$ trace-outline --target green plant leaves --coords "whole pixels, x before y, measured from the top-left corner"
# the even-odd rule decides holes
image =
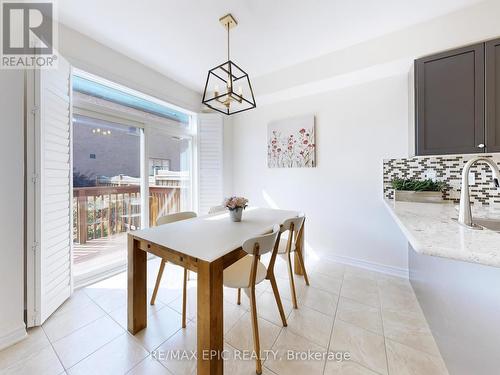
[[[405,191],[442,191],[446,189],[447,185],[444,181],[434,181],[430,179],[423,180],[395,178],[391,182],[392,187],[396,190]]]

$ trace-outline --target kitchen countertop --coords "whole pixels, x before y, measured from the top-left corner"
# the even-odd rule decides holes
[[[392,200],[384,199],[387,208],[407,238],[414,250],[422,254],[447,258],[491,266],[500,267],[500,233],[486,229],[480,230],[470,229],[462,226],[451,218],[458,218],[458,206],[450,203],[434,203],[396,202]],[[472,207],[473,217],[496,219],[500,220],[500,207]]]

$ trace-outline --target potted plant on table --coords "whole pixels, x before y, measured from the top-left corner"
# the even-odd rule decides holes
[[[434,181],[431,179],[422,180],[396,178],[392,180],[391,184],[395,191],[395,200],[398,201],[414,202],[429,203],[439,203],[443,202],[443,192],[447,186],[446,182],[438,181]]]
[[[224,206],[228,208],[230,215],[232,221],[236,222],[240,222],[242,217],[242,213],[245,208],[247,207],[248,199],[241,197],[231,196],[233,197],[226,198],[223,204]]]

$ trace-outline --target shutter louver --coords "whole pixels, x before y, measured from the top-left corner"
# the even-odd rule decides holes
[[[210,207],[220,205],[223,199],[223,120],[221,116],[217,114],[200,114],[198,120],[198,143],[199,165],[199,214],[208,214]]]
[[[71,113],[71,68],[68,62],[61,58],[58,62],[58,68],[53,70],[39,70],[38,75],[38,85],[36,95],[39,99],[39,121],[37,121],[39,141],[39,209],[40,214],[39,219],[40,246],[36,258],[37,266],[39,273],[37,292],[38,298],[37,308],[38,312],[37,323],[41,324],[71,295],[71,248],[72,244],[71,203],[71,145],[70,141]]]

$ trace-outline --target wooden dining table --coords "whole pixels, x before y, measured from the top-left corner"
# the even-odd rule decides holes
[[[247,254],[240,248],[245,240],[269,232],[274,224],[280,224],[287,218],[295,217],[299,214],[294,211],[264,208],[249,208],[243,212],[242,222],[234,222],[230,220],[228,213],[202,216],[156,227],[135,231],[128,234],[128,331],[134,335],[147,326],[147,257],[150,253],[197,273],[197,374],[210,375],[223,374],[223,270]],[[295,259],[295,273],[302,274],[299,262]],[[303,249],[303,234],[302,241],[296,245]]]

